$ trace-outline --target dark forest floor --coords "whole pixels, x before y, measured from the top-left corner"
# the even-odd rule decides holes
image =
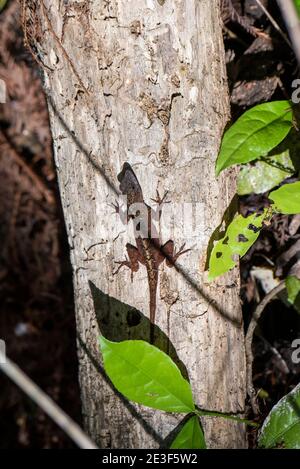
[[[71,267],[53,160],[51,136],[49,126],[47,109],[38,69],[31,56],[24,48],[21,30],[18,1],[12,0],[0,16],[0,76],[7,83],[9,102],[0,106],[0,272],[0,337],[6,341],[8,355],[60,405],[71,416],[80,423],[80,400],[77,373],[75,326]],[[72,443],[43,412],[34,405],[7,379],[0,375],[0,448],[63,448],[72,447]]]
[[[9,101],[0,107],[0,338],[6,341],[8,355],[55,400],[72,417],[80,423],[80,398],[78,385],[75,328],[71,267],[54,166],[47,110],[38,69],[29,52],[24,48],[20,22],[18,1],[11,0],[8,6],[0,15],[0,77],[7,82]],[[292,51],[271,25],[254,0],[233,0],[237,12],[260,32],[255,36],[238,23],[227,18],[224,30],[224,35],[233,119],[237,118],[246,109],[261,102],[278,99],[285,99],[291,95],[291,84],[299,71]],[[290,361],[292,340],[299,335],[300,315],[277,299],[269,305],[261,323],[260,335],[255,340],[255,361],[254,384],[260,390],[260,402],[263,418],[274,404],[297,384],[299,369]],[[285,271],[281,256],[299,240],[300,217],[277,216],[242,261],[241,266],[243,304],[246,325],[253,310],[274,277],[283,278]],[[66,436],[8,380],[0,374],[0,448],[69,448],[73,445]],[[240,206],[242,214],[247,214],[264,206],[267,197],[262,195],[243,197]],[[284,26],[274,0],[262,2],[284,30]]]

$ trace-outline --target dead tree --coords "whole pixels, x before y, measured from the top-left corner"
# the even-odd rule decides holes
[[[78,341],[79,373],[85,429],[101,447],[158,447],[179,422],[179,417],[128,403],[112,388],[103,371],[97,338],[101,331],[108,339],[146,338],[149,327],[149,293],[146,269],[141,265],[132,282],[130,270],[123,269],[115,276],[116,261],[124,259],[126,242],[135,243],[130,225],[119,227],[110,205],[115,201],[119,188],[117,176],[125,162],[129,162],[137,175],[146,201],[166,191],[173,205],[195,204],[198,208],[187,223],[176,221],[165,240],[174,239],[177,250],[185,242],[190,251],[180,258],[176,269],[169,269],[164,262],[160,267],[156,303],[157,345],[178,359],[187,371],[197,404],[202,408],[243,414],[245,399],[245,369],[244,338],[239,295],[239,275],[237,270],[211,284],[207,282],[206,259],[211,237],[235,193],[234,172],[228,172],[217,179],[214,169],[223,129],[230,115],[219,4],[218,0],[92,0],[86,1],[34,0],[23,4],[25,40],[43,70],[45,91],[48,99],[56,165],[73,269]],[[216,418],[206,418],[203,423],[209,447],[245,447],[245,429],[243,425]]]

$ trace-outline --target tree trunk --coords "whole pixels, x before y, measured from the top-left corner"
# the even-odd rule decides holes
[[[124,162],[130,163],[141,185],[146,202],[153,205],[150,199],[167,191],[171,203],[164,206],[160,226],[163,242],[173,238],[177,251],[184,242],[191,251],[179,257],[176,269],[161,264],[159,271],[156,319],[156,344],[172,356],[188,374],[197,404],[202,408],[243,414],[245,399],[245,368],[243,327],[239,296],[239,278],[237,270],[211,284],[207,282],[205,267],[209,240],[234,195],[234,174],[229,172],[216,179],[214,168],[222,133],[229,114],[229,107],[219,6],[218,0],[105,0],[75,1],[46,0],[30,2],[24,13],[25,37],[44,70],[58,178],[69,242],[73,269],[78,341],[79,371],[85,429],[101,447],[126,448],[152,448],[167,444],[169,435],[180,421],[179,417],[126,402],[112,387],[103,372],[98,342],[99,331],[112,340],[139,338],[148,340],[149,292],[146,268],[142,264],[132,280],[130,271],[124,268],[115,276],[116,262],[125,259],[127,242],[135,244],[131,225],[121,225],[109,204],[115,201],[119,186],[117,176]],[[203,422],[208,447],[245,447],[245,426],[217,418],[205,418]],[[184,203],[194,205],[189,217],[186,222],[176,218]],[[177,208],[175,223],[165,221],[174,203]],[[165,225],[171,233],[163,233]]]

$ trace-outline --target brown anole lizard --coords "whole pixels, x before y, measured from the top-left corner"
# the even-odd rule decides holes
[[[184,243],[176,254],[174,250],[174,243],[171,239],[162,245],[155,225],[153,222],[154,214],[157,218],[157,215],[150,206],[146,204],[140,184],[132,168],[129,163],[124,163],[122,170],[117,177],[120,184],[120,190],[123,195],[127,197],[127,204],[125,216],[125,223],[128,223],[130,219],[134,220],[136,225],[135,236],[136,246],[129,243],[125,244],[128,256],[125,260],[115,262],[120,265],[114,274],[117,274],[122,267],[126,267],[130,269],[132,274],[138,271],[140,263],[146,267],[148,280],[149,292],[150,326],[150,342],[153,343],[154,339],[154,330],[156,310],[156,302],[159,267],[165,260],[168,267],[173,267],[179,257],[191,249],[185,249]],[[159,220],[161,216],[160,207],[164,201],[166,194],[161,199],[157,191],[157,199],[153,201],[159,204],[158,213]],[[116,212],[120,214],[121,209],[117,201],[114,207]]]

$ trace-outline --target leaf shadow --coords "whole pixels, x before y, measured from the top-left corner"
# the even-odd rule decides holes
[[[103,292],[90,280],[89,285],[93,300],[96,321],[99,329],[105,338],[112,341],[117,342],[128,340],[141,340],[149,342],[150,336],[150,322],[148,318],[143,315],[141,311],[132,306],[125,303]],[[154,341],[153,345],[166,354],[174,361],[180,370],[184,378],[188,380],[188,375],[186,367],[179,358],[173,345],[167,335],[156,325],[154,327]]]

